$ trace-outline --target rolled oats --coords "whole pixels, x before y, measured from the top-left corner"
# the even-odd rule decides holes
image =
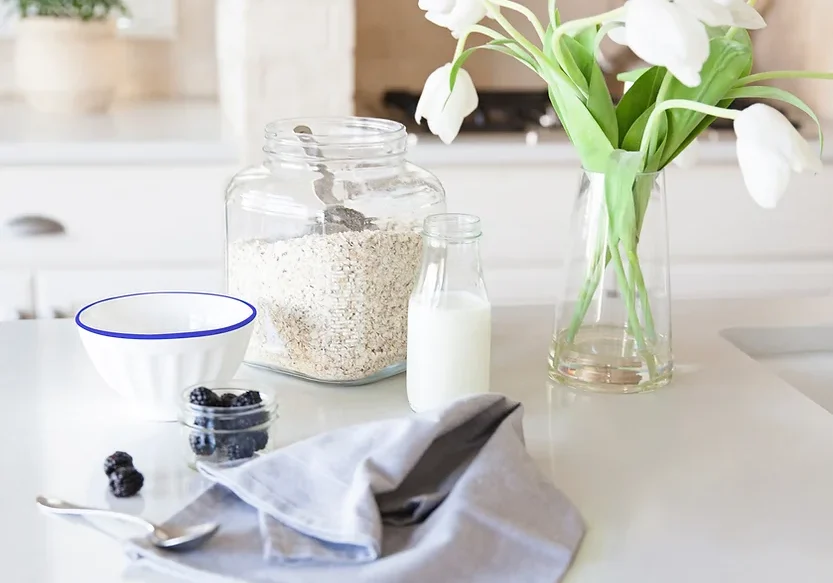
[[[259,311],[246,361],[325,381],[354,381],[366,378],[389,366],[405,362],[408,301],[420,263],[422,242],[418,232],[398,230],[365,230],[311,235],[286,240],[274,241],[259,239],[235,242],[230,245],[228,258],[229,292],[254,304]]]

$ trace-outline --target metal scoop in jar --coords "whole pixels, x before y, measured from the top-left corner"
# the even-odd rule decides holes
[[[310,127],[303,125],[294,127],[294,132],[298,137],[306,154],[312,158],[320,160],[323,162],[314,165],[321,177],[314,181],[313,188],[316,196],[326,207],[324,211],[324,226],[331,225],[338,225],[350,231],[361,231],[367,228],[369,221],[362,213],[344,206],[340,200],[333,194],[335,180],[334,175],[324,162],[324,157],[313,136]]]

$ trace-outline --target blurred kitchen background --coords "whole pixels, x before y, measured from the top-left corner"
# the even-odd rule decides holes
[[[414,0],[126,0],[133,17],[121,20],[109,64],[117,78],[114,102],[106,113],[42,112],[23,101],[14,63],[20,31],[13,14],[0,25],[0,319],[69,317],[84,303],[102,296],[145,289],[223,289],[223,191],[228,178],[244,164],[258,163],[264,123],[282,117],[356,114],[399,119],[412,130],[411,159],[436,173],[446,186],[450,210],[476,213],[484,219],[484,257],[491,294],[497,304],[547,303],[554,300],[578,177],[578,161],[548,107],[542,82],[514,61],[484,50],[466,64],[481,94],[481,107],[467,121],[460,140],[446,147],[412,122],[412,113],[427,74],[451,58],[455,42],[446,31],[427,22]],[[797,177],[778,211],[760,210],[745,193],[735,159],[731,127],[724,124],[704,137],[698,166],[667,172],[674,297],[729,297],[829,294],[833,288],[833,176]],[[757,70],[793,68],[833,70],[833,38],[827,25],[833,13],[829,0],[759,0],[770,27],[755,33]],[[833,119],[833,84],[820,81],[787,81],[782,86],[798,92],[824,119]],[[615,74],[640,64],[619,46],[603,45],[603,60],[614,95],[622,93]],[[622,0],[558,0],[565,19],[618,7]],[[813,126],[797,111],[785,110],[802,130],[812,134]],[[523,0],[544,19],[548,0]]]

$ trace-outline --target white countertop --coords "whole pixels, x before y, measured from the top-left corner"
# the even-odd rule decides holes
[[[117,106],[109,114],[81,115],[50,115],[36,112],[17,101],[0,101],[0,165],[152,164],[193,163],[236,164],[238,159],[231,133],[224,123],[217,103],[209,101],[170,101],[130,103]]]
[[[106,115],[72,116],[38,114],[17,101],[0,101],[0,165],[84,165],[196,163],[237,165],[239,159],[232,133],[224,122],[218,103],[209,101],[173,100],[122,104]],[[536,141],[521,133],[469,134],[460,136],[452,145],[446,145],[430,134],[411,134],[408,159],[424,167],[510,164],[515,165],[539,164],[580,165],[579,156],[562,131],[543,131]],[[708,131],[702,135],[699,159],[700,164],[736,164],[734,132]],[[816,147],[815,129],[806,123],[803,130]],[[829,149],[824,160],[833,160],[833,150]]]
[[[672,385],[649,395],[611,396],[576,393],[546,384],[545,357],[552,318],[550,307],[499,309],[495,315],[493,388],[525,403],[526,446],[543,471],[574,501],[587,521],[589,531],[565,583],[773,583],[833,581],[833,416],[718,336],[721,328],[743,325],[804,325],[833,323],[833,300],[677,302],[674,319],[678,372]],[[130,567],[117,544],[91,529],[41,514],[33,504],[39,492],[84,504],[114,506],[161,521],[192,492],[198,478],[180,460],[174,444],[184,439],[174,425],[132,421],[113,392],[99,379],[86,358],[71,321],[38,321],[0,324],[0,391],[3,401],[0,437],[5,446],[0,484],[0,567],[3,581],[49,583],[163,582],[168,580]],[[243,367],[242,376],[257,378],[276,387],[281,410],[280,440],[286,443],[330,428],[408,412],[402,376],[359,389],[323,387]],[[117,502],[107,496],[101,461],[116,448],[131,452],[147,480],[141,498]]]

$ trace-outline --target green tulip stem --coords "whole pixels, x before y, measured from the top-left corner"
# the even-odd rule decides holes
[[[656,133],[656,127],[660,120],[660,115],[671,109],[687,109],[711,116],[734,120],[737,119],[741,112],[737,110],[732,110],[715,106],[708,105],[694,101],[681,99],[672,99],[657,104],[650,116],[646,125],[641,144],[640,150],[645,158],[648,156],[650,144]]]
[[[810,79],[833,80],[833,73],[829,72],[813,71],[773,71],[754,74],[744,77],[738,80],[736,87],[748,85],[763,81],[779,79]]]
[[[593,261],[589,269],[575,309],[567,335],[567,342],[572,343],[586,315],[593,298],[599,285],[606,266],[608,261],[607,258],[603,259],[606,248],[606,240],[603,233],[595,247]]]
[[[528,40],[506,19],[492,2],[492,0],[482,0],[486,6],[488,15],[501,25],[508,35],[530,54],[542,70],[537,73],[549,83],[555,81],[561,87],[578,94],[578,90],[575,85],[558,65],[550,60],[541,49],[537,47]]]
[[[647,334],[649,340],[655,342],[657,339],[648,292],[644,279],[638,256],[635,249],[631,250],[627,250],[627,255],[630,266],[630,272],[638,292],[642,309],[643,318]]]
[[[555,29],[553,33],[553,43],[558,43],[561,37],[567,34],[573,34],[590,27],[596,26],[616,19],[624,14],[625,8],[621,7],[598,15],[574,20],[563,24]]]
[[[515,11],[523,15],[533,26],[540,40],[543,42],[546,35],[546,31],[537,17],[530,9],[523,5],[511,0],[489,0],[492,4]]]
[[[620,291],[622,293],[628,315],[629,326],[636,342],[638,350],[642,353],[649,371],[649,378],[652,379],[656,377],[656,364],[650,349],[646,343],[641,324],[637,312],[636,307],[634,290],[629,283],[618,247],[618,242],[614,243],[611,241],[608,247],[616,274]]]
[[[458,40],[453,58],[451,62],[454,63],[463,53],[469,36],[474,33],[478,33],[488,37],[494,40],[507,40],[506,37],[497,32],[492,29],[482,25],[476,24],[471,26],[462,34]]]

